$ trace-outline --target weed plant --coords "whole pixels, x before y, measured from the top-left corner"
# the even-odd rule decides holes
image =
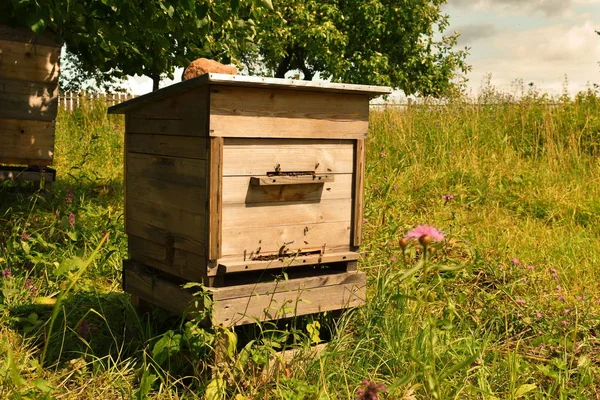
[[[553,99],[532,89],[517,98],[488,87],[477,100],[453,99],[443,106],[427,103],[372,112],[367,157],[362,271],[368,272],[368,304],[337,319],[321,318],[283,326],[267,323],[255,326],[252,340],[241,340],[244,331],[208,330],[157,309],[146,315],[137,314],[120,288],[120,266],[127,253],[123,229],[122,118],[107,115],[103,102],[86,103],[72,113],[58,111],[55,166],[59,174],[49,197],[30,184],[0,183],[0,382],[0,398],[95,399],[134,398],[178,399],[199,398],[365,399],[374,394],[383,399],[535,399],[558,398],[590,399],[599,397],[600,259],[600,98],[593,88],[574,97]],[[403,239],[417,225],[434,226],[445,238],[431,243]],[[319,357],[310,357],[309,345],[319,341],[327,325],[335,333]],[[296,357],[290,360],[271,361],[291,342],[301,345]],[[217,350],[217,359],[206,356]]]

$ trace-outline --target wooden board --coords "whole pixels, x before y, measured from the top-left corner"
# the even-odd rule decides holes
[[[207,110],[208,102],[208,87],[201,87],[177,95],[170,98],[166,98],[140,108],[127,115],[130,120],[127,133],[159,134],[164,135],[187,136],[207,136],[208,126],[208,114]]]
[[[251,177],[250,182],[251,185],[260,186],[270,186],[293,185],[312,185],[335,181],[335,176],[332,174],[309,174],[307,175],[287,175],[257,176]]]
[[[320,174],[327,174],[352,173],[354,169],[353,140],[324,140],[270,139],[242,139],[228,138],[224,140],[223,157],[223,176],[265,175],[269,172],[274,172],[278,166],[284,172],[313,171]]]
[[[368,96],[360,94],[332,93],[317,93],[306,91],[293,91],[275,88],[271,89],[227,86],[211,86],[210,105],[210,135],[225,137],[267,137],[300,138],[366,138],[368,127]]]
[[[60,47],[4,40],[0,39],[0,78],[12,79],[36,82],[58,83],[59,67]]]
[[[293,203],[258,203],[249,205],[243,204],[223,204],[223,219],[222,223],[223,229],[256,227],[257,228],[269,226],[268,227],[307,224],[315,224],[329,222],[345,222],[350,221],[352,208],[352,203],[351,199],[338,199],[312,203],[301,202]]]
[[[353,174],[336,174],[334,182],[327,182],[323,184],[309,184],[273,186],[260,186],[250,185],[250,176],[227,176],[223,178],[223,204],[237,203],[239,204],[244,203],[248,204],[257,203],[280,202],[316,202],[324,200],[351,198],[352,194]]]
[[[205,210],[206,195],[206,187],[187,184],[149,177],[143,176],[135,176],[130,174],[128,178],[126,190],[126,196],[130,199],[140,198],[152,203],[159,204],[196,214],[203,214]]]
[[[137,153],[129,153],[127,156],[127,174],[133,177],[147,177],[163,181],[168,181],[172,183],[178,183],[187,185],[200,186],[206,187],[206,160],[152,155]]]
[[[51,46],[60,48],[63,45],[59,43],[59,39],[47,30],[41,34],[36,34],[28,28],[15,28],[5,25],[0,24],[0,39],[14,41]]]
[[[350,220],[346,221],[314,224],[304,224],[277,226],[270,226],[243,228],[232,228],[223,230],[222,256],[235,256],[243,261],[244,252],[249,260],[250,253],[255,253],[259,248],[261,254],[270,254],[277,253],[281,247],[286,244],[290,252],[301,250],[305,251],[325,248],[326,252],[336,249],[348,250],[350,246]]]
[[[357,261],[360,257],[359,253],[346,251],[347,252],[328,252],[321,254],[301,255],[267,261],[255,261],[249,260],[245,261],[221,259],[218,262],[218,269],[209,271],[209,275],[236,273],[239,272],[262,271],[269,269],[280,269],[298,266],[314,265],[315,266],[339,262]]]
[[[184,136],[159,135],[127,133],[126,138],[128,152],[133,153],[139,153],[156,155],[161,156],[169,156],[182,158],[207,159],[207,142],[204,138]]]
[[[353,245],[357,247],[360,246],[362,238],[363,210],[364,206],[364,179],[366,158],[365,145],[365,140],[357,140],[355,147],[355,170],[354,175],[353,208],[352,220],[353,224],[352,234],[353,238]]]
[[[4,166],[0,166],[0,181],[5,180],[34,181],[39,181],[43,180],[46,182],[55,182],[56,170],[49,168],[45,168],[41,170],[29,168],[17,167]]]
[[[206,259],[202,256],[172,247],[172,241],[165,244],[158,243],[131,235],[128,235],[128,245],[130,258],[152,267],[159,269],[172,275],[180,277],[193,282],[204,282],[206,274]]]
[[[248,285],[233,288],[238,294],[246,293],[239,297],[232,297],[230,288],[211,288],[214,302],[213,309],[213,320],[228,326],[234,326],[268,320],[274,320],[296,316],[355,307],[364,305],[366,300],[366,281],[365,274],[360,272],[341,273],[340,278],[347,283],[338,283],[330,284],[321,277],[316,279],[302,278],[295,280],[263,284],[260,291],[256,290],[258,285]],[[231,298],[223,299],[218,298],[222,296]]]
[[[55,127],[54,122],[18,120],[14,119],[0,119],[0,163],[9,163],[17,161],[16,163],[24,162],[29,165],[47,165],[52,162],[54,150],[54,133]]]
[[[213,323],[233,326],[274,319],[349,308],[363,305],[366,300],[366,275],[361,272],[338,272],[311,277],[219,288],[207,288],[213,298]],[[177,284],[151,273],[134,261],[126,260],[123,265],[123,285],[125,291],[173,312],[181,313],[188,309],[195,311],[190,306],[195,299],[192,290],[184,290]]]
[[[206,218],[204,213],[193,213],[162,204],[153,203],[140,199],[128,197],[126,204],[126,234],[134,235],[161,243],[167,240],[173,240],[173,247],[199,254],[205,254],[207,236],[206,231],[201,227],[206,226]]]
[[[223,161],[223,138],[210,138],[210,145],[209,168],[209,193],[208,210],[209,218],[207,219],[208,243],[208,256],[212,266],[213,261],[221,257],[222,235],[223,207],[222,197]]]
[[[20,81],[22,80],[6,79],[0,78],[0,118],[13,119],[39,120],[44,121],[54,121],[57,115],[58,99],[58,86],[54,84]]]

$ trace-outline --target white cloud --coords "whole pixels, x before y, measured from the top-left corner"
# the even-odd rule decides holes
[[[488,40],[477,42],[477,46],[485,46],[486,54],[468,61],[472,62],[473,70],[470,75],[472,88],[477,88],[483,75],[490,72],[496,78],[492,81],[505,90],[510,89],[510,83],[516,79],[523,79],[525,83],[534,82],[540,89],[556,94],[561,93],[565,73],[568,77],[570,93],[585,89],[588,82],[600,82],[600,68],[597,63],[600,59],[600,38],[594,33],[594,25],[590,20],[578,25],[556,24],[523,31],[503,31]]]
[[[553,17],[567,15],[571,14],[575,4],[584,5],[598,3],[598,0],[449,0],[448,5],[463,8],[486,9],[491,8],[505,12],[522,14],[525,12],[540,12],[549,17]]]

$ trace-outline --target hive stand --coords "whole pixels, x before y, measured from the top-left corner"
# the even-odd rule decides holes
[[[356,270],[362,228],[365,149],[370,97],[390,93],[390,88],[213,74],[206,74],[111,107],[108,112],[126,114],[125,163],[125,222],[131,260],[124,262],[124,289],[135,296],[176,312],[186,310],[192,294],[180,287],[185,282],[201,282],[213,299],[213,322],[234,325],[358,306],[365,302],[365,274]]]

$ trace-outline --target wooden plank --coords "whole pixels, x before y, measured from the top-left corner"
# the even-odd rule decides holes
[[[325,174],[320,175],[316,174],[314,175],[297,175],[265,176],[251,177],[250,182],[251,185],[262,186],[272,186],[291,185],[322,184],[326,182],[334,182],[336,177],[332,174],[329,175]]]
[[[0,39],[0,54],[1,58],[0,69],[0,78],[14,79],[27,81],[38,82],[57,83],[59,75],[59,67],[60,47],[4,40]]]
[[[208,253],[210,262],[217,259],[221,256],[223,212],[222,191],[224,145],[223,138],[210,138],[210,144],[209,167],[209,193],[208,212],[209,218],[207,218],[208,224]]]
[[[198,186],[164,180],[143,176],[130,176],[127,183],[126,194],[127,198],[142,198],[149,202],[168,206],[193,213],[201,214],[205,211],[206,191],[206,186]]]
[[[274,320],[296,316],[355,307],[364,305],[366,300],[366,284],[363,273],[358,273],[364,278],[361,282],[328,286],[294,291],[275,293],[271,295],[252,295],[248,297],[244,297],[215,301],[213,307],[213,320],[226,326],[234,326],[268,320]]]
[[[281,226],[269,226],[245,228],[223,229],[222,257],[236,256],[241,260],[245,253],[247,259],[260,248],[260,254],[270,254],[277,253],[282,246],[286,245],[290,252],[324,249],[328,252],[335,248],[348,250],[350,246],[350,220],[346,221],[315,224],[304,224]]]
[[[151,177],[159,180],[197,186],[206,186],[206,160],[160,156],[137,153],[129,153],[127,160],[128,167],[127,173],[133,177]]]
[[[56,170],[49,168],[45,168],[41,170],[29,168],[17,167],[4,166],[0,166],[0,181],[5,180],[34,181],[39,181],[43,180],[46,182],[55,182]]]
[[[208,136],[208,87],[201,87],[200,88],[175,95],[172,97],[159,100],[155,103],[149,104],[130,113],[131,122],[128,132],[133,133],[185,136]]]
[[[249,205],[245,204],[227,204],[223,205],[223,219],[222,223],[223,229],[229,229],[254,227],[277,226],[309,224],[315,224],[329,222],[339,222],[350,221],[352,209],[352,199],[336,199],[313,203],[298,202],[296,203],[258,203]]]
[[[335,199],[351,198],[353,187],[353,174],[336,174],[334,182],[327,182],[322,185],[303,185],[265,186],[260,186],[250,185],[250,181],[251,177],[245,176],[228,176],[223,178],[223,204],[236,203],[260,203],[293,201],[316,202],[324,200]]]
[[[364,205],[364,181],[366,157],[365,144],[365,140],[357,140],[355,146],[355,159],[354,182],[354,187],[352,225],[352,229],[353,245],[357,247],[360,246],[362,238],[363,211]]]
[[[353,252],[327,252],[322,255],[313,255],[292,257],[266,261],[254,261],[250,260],[244,261],[237,260],[226,261],[221,258],[218,262],[219,266],[218,270],[214,269],[209,271],[209,275],[236,273],[240,272],[263,271],[269,269],[279,269],[297,266],[316,265],[338,262],[351,261],[359,260],[359,253]]]
[[[4,79],[0,78],[0,118],[50,121],[54,121],[57,115],[58,99],[58,86],[54,84],[21,81],[12,79]]]
[[[354,168],[353,140],[273,139],[247,139],[227,138],[224,143],[223,156],[223,176],[260,175],[265,175],[269,172],[274,172],[278,167],[282,172],[311,171],[322,174],[352,173]]]
[[[194,298],[191,293],[183,289],[178,285],[163,279],[158,278],[141,268],[138,263],[132,260],[125,260],[123,263],[123,290],[141,298],[167,310],[177,313],[181,313],[188,309]]]
[[[174,242],[173,247],[205,255],[207,237],[206,232],[202,227],[206,225],[205,209],[200,213],[193,213],[165,205],[147,202],[142,199],[128,197],[126,204],[126,233],[134,235],[159,242],[164,242],[168,235]]]
[[[325,273],[319,273],[312,276],[282,280],[237,285],[215,288],[207,288],[213,300],[219,301],[251,296],[267,296],[276,293],[296,292],[315,288],[326,287],[345,284],[361,284],[365,276],[364,272],[350,272],[328,271]]]
[[[167,245],[161,244],[131,235],[128,235],[128,245],[130,258],[152,267],[159,269],[172,275],[196,282],[204,282],[206,274],[206,266],[205,257],[175,248],[167,242]]]
[[[128,151],[132,153],[138,153],[185,158],[204,159],[208,158],[206,149],[207,143],[207,139],[196,137],[182,136],[160,135],[141,134],[133,133],[127,133],[126,138]]]
[[[210,136],[237,137],[327,138],[366,138],[368,127],[368,96],[361,94],[331,93],[318,93],[307,91],[292,91],[285,89],[224,86],[212,86],[210,98]]]
[[[40,160],[42,164],[48,164],[52,162],[54,150],[54,136],[55,126],[54,122],[30,121],[11,119],[0,119],[0,162],[8,163],[12,161],[21,160]]]
[[[214,84],[230,86],[240,86],[261,88],[270,88],[285,89],[295,93],[307,91],[311,91],[325,93],[339,93],[364,94],[369,98],[391,93],[392,89],[388,87],[311,81],[271,78],[258,77],[235,75],[227,75],[210,73],[166,87],[112,107],[107,111],[110,113],[125,113],[159,101],[160,99],[169,98],[188,91]]]

